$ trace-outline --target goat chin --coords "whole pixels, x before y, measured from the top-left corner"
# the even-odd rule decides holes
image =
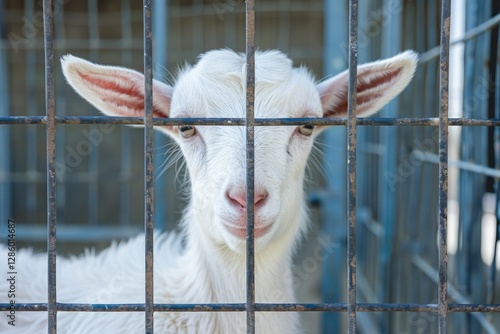
[[[246,299],[246,219],[247,202],[246,171],[246,132],[243,126],[199,126],[186,125],[157,127],[179,144],[186,162],[191,184],[191,201],[182,219],[183,234],[154,234],[154,303],[243,303]],[[265,303],[290,303],[295,301],[293,289],[296,278],[292,276],[292,255],[297,242],[307,227],[307,212],[303,192],[304,172],[314,139],[325,127],[305,124],[297,126],[264,126],[255,128],[253,169],[254,174],[255,254],[255,301]],[[245,117],[246,60],[244,55],[226,49],[211,51],[201,55],[197,64],[183,68],[173,86],[153,80],[153,117],[192,118]],[[347,112],[348,73],[344,72],[318,83],[305,68],[292,68],[292,61],[279,51],[256,52],[255,61],[255,118],[316,118],[345,116]],[[99,254],[91,251],[79,257],[57,258],[57,299],[61,303],[144,303],[144,235],[116,244]],[[62,68],[67,81],[77,93],[106,115],[125,117],[144,116],[144,75],[122,67],[98,65],[69,55],[62,58]],[[410,50],[391,58],[362,65],[358,67],[357,115],[367,116],[375,113],[405,88],[415,72],[417,55]],[[155,312],[155,333],[244,333],[246,321],[244,312]],[[144,330],[144,315],[139,312],[123,313],[59,312],[57,322],[62,333],[138,333]],[[47,302],[47,255],[21,250],[18,254],[18,303]],[[256,312],[256,329],[258,333],[296,333],[300,331],[298,314],[291,312]],[[0,333],[46,333],[48,316],[42,312],[21,313],[14,329],[5,321],[0,321]],[[220,212],[227,214],[223,223],[214,218]],[[0,298],[6,298],[5,284],[0,284]]]

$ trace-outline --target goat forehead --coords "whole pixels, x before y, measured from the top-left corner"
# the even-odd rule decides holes
[[[172,104],[172,113],[174,117],[176,112],[187,114],[193,117],[245,117],[246,79],[244,56],[225,50],[217,50],[205,54],[196,66],[182,74],[177,83]],[[305,113],[320,116],[321,108],[319,95],[316,90],[314,80],[307,70],[303,68],[292,68],[292,62],[278,51],[262,53],[256,54],[255,112],[255,117],[263,118],[276,117],[302,117]]]
[[[197,73],[200,77],[204,76],[219,79],[225,80],[229,77],[238,77],[243,86],[246,75],[246,62],[245,55],[241,53],[237,53],[230,50],[213,50],[201,55],[197,64],[192,68],[192,72]],[[255,57],[255,76],[264,80],[273,82],[278,81],[285,81],[293,69],[291,60],[284,54],[276,50],[261,52],[256,52]]]
[[[205,141],[210,161],[210,155],[222,156],[245,160],[246,150],[246,128],[239,126],[201,126],[199,130]],[[261,126],[255,128],[255,135],[254,140],[256,156],[265,156],[271,151],[281,151],[285,152],[291,135],[294,131],[294,127],[278,126]],[[273,159],[268,159],[274,163]]]

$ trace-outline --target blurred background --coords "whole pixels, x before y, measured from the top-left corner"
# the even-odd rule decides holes
[[[438,143],[437,126],[360,126],[358,130],[357,203],[358,212],[357,273],[358,302],[379,303],[437,303]],[[89,247],[104,248],[114,239],[124,239],[141,232],[144,220],[143,187],[143,134],[141,130],[118,125],[104,129],[97,125],[57,125],[57,188],[58,252],[64,254],[76,254]],[[450,128],[448,236],[449,303],[500,303],[497,254],[500,162],[498,130],[494,127],[465,126]],[[310,168],[311,181],[307,185],[312,217],[308,235],[296,257],[295,273],[298,302],[346,302],[346,173],[345,128],[336,126],[326,132],[318,145],[323,154],[316,157],[319,162]],[[411,48],[422,54],[415,79],[400,97],[381,111],[381,117],[439,117],[439,70],[440,2],[432,0],[359,0],[359,61],[365,62],[391,56]],[[348,0],[261,0],[256,2],[256,45],[262,50],[275,48],[287,53],[297,66],[305,65],[320,79],[347,69]],[[500,118],[498,74],[498,0],[452,0],[452,40],[460,41],[451,47],[450,86],[450,117],[483,118]],[[155,78],[172,82],[180,65],[195,62],[199,54],[212,49],[225,47],[245,51],[245,2],[241,0],[158,0],[154,2],[154,48]],[[100,63],[120,65],[143,71],[142,0],[54,0],[56,57],[69,53]],[[12,217],[18,224],[17,237],[19,245],[43,251],[46,247],[46,166],[45,127],[40,125],[5,125],[0,125],[0,236],[5,236],[7,219]],[[43,30],[41,1],[32,0],[0,0],[0,116],[41,116],[45,114]],[[161,134],[155,137],[156,190],[155,226],[163,230],[174,230],[185,205],[182,171],[177,175],[180,165],[168,154],[172,143]],[[360,333],[437,333],[437,315],[430,313],[361,313],[357,314]],[[500,313],[452,313],[449,318],[450,333],[497,333],[500,326]],[[79,116],[98,115],[97,111],[76,95],[65,83],[56,62],[57,116]],[[345,313],[308,313],[303,315],[306,333],[339,333],[345,331]],[[318,250],[329,256],[318,258]]]

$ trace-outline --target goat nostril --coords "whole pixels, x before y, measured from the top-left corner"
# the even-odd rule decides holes
[[[230,203],[234,205],[243,209],[246,208],[246,195],[244,194],[232,194],[231,192],[227,192],[226,195]]]
[[[229,191],[225,194],[229,202],[234,206],[238,207],[242,209],[246,209],[247,205],[246,204],[246,193],[242,192],[233,192]],[[268,196],[268,192],[256,192],[254,195],[254,205],[255,207],[262,206],[265,202]]]
[[[265,193],[259,193],[255,194],[254,199],[254,206],[259,206],[263,205],[268,195],[267,192]]]

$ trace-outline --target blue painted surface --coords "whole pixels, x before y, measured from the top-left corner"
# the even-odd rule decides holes
[[[333,127],[325,131],[322,139],[325,144],[324,156],[325,172],[325,196],[321,207],[323,216],[322,229],[322,234],[335,242],[337,251],[324,264],[322,282],[322,297],[324,302],[346,302],[346,287],[343,275],[346,271],[346,233],[347,229],[346,222],[346,167],[346,133],[344,127]],[[324,5],[324,20],[325,24],[324,39],[324,75],[329,76],[337,74],[347,68],[348,7],[341,2],[325,0]],[[322,333],[336,333],[340,325],[340,317],[338,313],[330,312],[324,312],[322,316]]]
[[[457,257],[459,263],[457,283],[469,297],[471,302],[477,302],[484,299],[484,282],[481,272],[483,265],[481,260],[481,237],[482,197],[485,191],[486,178],[482,175],[462,170],[460,174],[459,186],[461,190],[459,196],[460,215],[459,220],[459,246]],[[486,62],[489,54],[489,34],[483,34],[465,43],[464,86],[463,117],[487,118],[487,98],[477,89],[484,88],[488,78]],[[461,134],[462,140],[460,159],[466,161],[473,161],[482,165],[487,165],[487,129],[483,127],[464,127]],[[466,31],[487,20],[490,16],[491,0],[466,0]],[[475,333],[480,331],[478,324],[470,315],[463,315],[458,318],[459,325],[470,333]]]
[[[383,228],[384,233],[381,239],[380,249],[379,247],[380,254],[377,259],[378,273],[379,271],[378,279],[375,283],[377,302],[391,302],[390,298],[391,282],[391,265],[393,265],[393,250],[395,231],[397,194],[387,179],[387,174],[394,175],[397,173],[397,156],[399,152],[398,133],[397,127],[382,127],[377,129],[379,133],[380,143],[384,149],[384,154],[380,157],[378,169],[380,194],[378,204],[379,221]],[[402,2],[391,0],[384,0],[383,7],[390,13],[390,17],[385,28],[382,33],[381,48],[381,52],[380,56],[383,58],[390,57],[402,51],[402,34],[403,6]],[[399,100],[395,100],[388,104],[380,113],[380,117],[402,117],[400,110],[402,110]],[[379,317],[379,329],[381,333],[389,333],[389,316]]]
[[[153,55],[154,79],[161,80],[167,77],[166,69],[168,58],[168,0],[163,1],[153,1]],[[165,146],[168,140],[165,135],[155,131],[154,141],[155,145],[154,165],[155,175],[155,205],[154,220],[156,229],[165,230],[167,223],[167,212],[168,192],[165,186],[165,181],[166,173],[158,177],[158,173],[161,171],[161,167],[168,158],[161,154],[164,151],[157,149]]]

